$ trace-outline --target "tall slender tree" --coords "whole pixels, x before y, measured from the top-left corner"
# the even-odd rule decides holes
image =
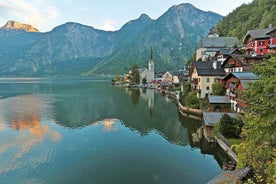
[[[132,65],[131,70],[131,76],[132,74],[131,82],[138,84],[140,83],[140,77],[139,68],[137,64],[133,64],[135,65]]]

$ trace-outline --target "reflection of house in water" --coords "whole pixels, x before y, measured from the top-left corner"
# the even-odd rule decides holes
[[[154,92],[155,94],[154,90],[146,89],[140,89],[142,90],[140,94],[141,94],[141,98],[148,102],[148,108],[152,110],[154,106]]]

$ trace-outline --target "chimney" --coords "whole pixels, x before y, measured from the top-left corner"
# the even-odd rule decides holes
[[[269,29],[272,29],[272,24],[269,24]]]

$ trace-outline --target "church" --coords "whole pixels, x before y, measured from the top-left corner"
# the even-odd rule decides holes
[[[145,78],[147,83],[151,83],[154,79],[154,65],[153,58],[152,47],[150,53],[150,58],[148,64],[148,68],[139,68],[140,78],[140,83],[144,82],[143,81],[143,78]]]

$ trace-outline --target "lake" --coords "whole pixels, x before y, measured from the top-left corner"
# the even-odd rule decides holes
[[[223,151],[216,146],[207,143],[201,136],[200,128],[201,122],[179,114],[175,103],[170,99],[157,93],[153,90],[133,90],[112,86],[110,80],[92,79],[55,79],[24,78],[20,79],[0,79],[0,181],[4,184],[17,184],[21,183],[42,184],[110,183],[115,184],[129,183],[134,184],[160,183],[169,184],[197,184],[205,183],[222,172],[221,163],[226,157]]]

